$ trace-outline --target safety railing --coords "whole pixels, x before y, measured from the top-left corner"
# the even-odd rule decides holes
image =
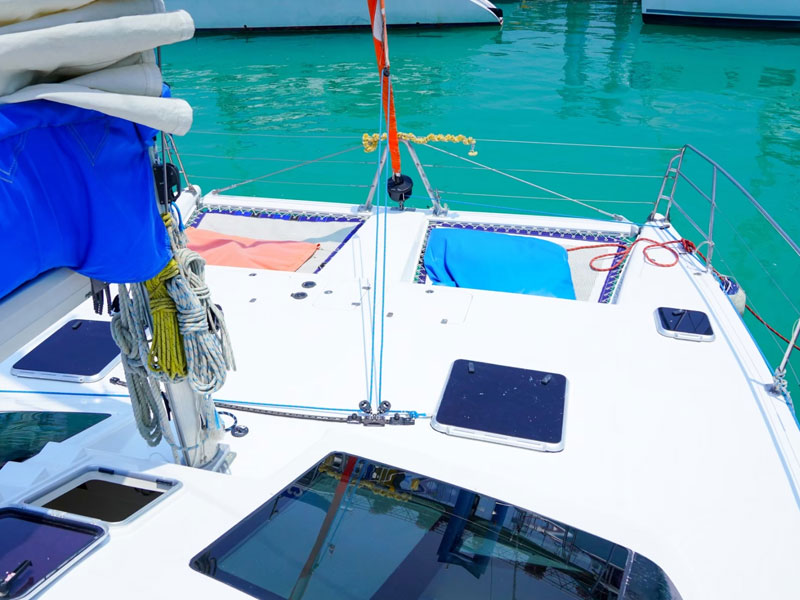
[[[697,245],[698,251],[702,246],[706,246],[705,262],[707,270],[713,270],[712,263],[715,245],[714,238],[714,224],[718,203],[718,185],[721,177],[735,187],[770,225],[800,259],[800,247],[758,201],[750,194],[746,188],[714,160],[693,146],[686,144],[670,161],[662,181],[659,193],[650,216],[651,221],[663,219],[666,223],[670,222],[672,210],[676,209],[697,232],[703,237],[703,241]],[[701,227],[676,200],[676,191],[679,181],[684,181],[709,204],[709,216],[706,228]],[[792,350],[796,347],[800,331],[800,322],[793,330],[788,340],[788,346],[779,365],[775,370],[773,384],[769,387],[772,393],[785,395],[791,405],[785,378],[786,370]],[[687,156],[696,156],[711,167],[710,191],[707,191],[685,172],[685,163]],[[666,202],[666,208],[662,216],[659,212],[662,202]]]

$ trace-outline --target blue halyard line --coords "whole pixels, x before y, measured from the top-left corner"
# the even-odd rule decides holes
[[[374,410],[378,407],[373,405],[373,400],[375,381],[375,344],[376,322],[377,296],[378,254],[380,227],[380,201],[381,183],[379,174],[376,191],[379,200],[375,203],[376,208],[375,227],[376,225],[373,281],[372,283],[373,291],[371,325],[371,347],[368,401],[371,409]],[[383,130],[383,105],[384,91],[383,78],[381,74],[380,79],[381,83],[379,105],[379,117],[377,154],[378,166],[380,168],[382,148],[382,143],[381,138]]]
[[[33,394],[44,395],[67,396],[90,397],[130,398],[128,394],[95,393],[85,392],[71,392],[53,391],[31,390],[0,389],[0,394]]]
[[[380,406],[382,399],[383,359],[384,352],[385,330],[385,298],[386,264],[388,232],[387,226],[388,220],[388,191],[384,191],[382,207],[384,211],[383,228],[384,229],[383,240],[382,272],[381,283],[381,323],[378,380],[378,399],[377,404]],[[387,121],[391,123],[391,116],[390,112],[393,105],[391,95],[391,83],[389,79],[389,88],[388,92],[389,98],[387,116]],[[391,152],[391,147],[388,151]]]
[[[351,408],[339,408],[299,405],[243,401],[217,398],[213,401],[222,403],[257,406],[323,411],[345,412],[352,413],[357,411]],[[64,396],[93,397],[124,398],[130,398],[127,394],[98,393],[82,392],[66,392],[52,391],[0,389],[0,394],[28,394]],[[391,410],[390,413],[406,413],[411,414],[418,418],[426,418],[427,414],[414,411],[402,410]]]

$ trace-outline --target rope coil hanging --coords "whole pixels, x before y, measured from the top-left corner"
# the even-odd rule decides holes
[[[177,445],[168,422],[166,408],[159,383],[186,381],[197,394],[197,409],[206,439],[219,437],[223,433],[216,417],[211,394],[221,388],[225,381],[228,370],[236,370],[229,336],[221,309],[212,302],[210,292],[205,282],[205,260],[197,253],[187,248],[185,235],[173,222],[169,213],[162,216],[169,237],[173,257],[157,276],[145,282],[119,285],[119,308],[112,316],[112,335],[120,349],[133,410],[139,431],[150,446],[157,446],[163,439],[169,444],[178,462],[178,449],[191,450]]]
[[[417,144],[424,145],[433,142],[441,142],[460,143],[470,146],[469,156],[477,156],[478,152],[475,149],[477,141],[472,137],[460,134],[456,135],[450,134],[436,134],[430,133],[425,136],[418,136],[412,133],[398,132],[397,136],[399,140],[411,142]],[[372,134],[364,133],[362,137],[362,142],[365,153],[376,151],[379,141],[384,141],[388,139],[387,133],[380,134],[376,133]]]

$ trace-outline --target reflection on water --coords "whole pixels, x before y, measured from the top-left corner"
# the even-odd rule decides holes
[[[404,131],[464,134],[485,140],[477,144],[481,161],[638,221],[646,218],[671,152],[667,149],[691,143],[718,160],[775,215],[794,238],[800,238],[800,38],[790,33],[642,25],[639,1],[540,1],[504,3],[505,27],[391,32],[391,49],[399,125]],[[299,137],[252,137],[193,134],[180,141],[189,168],[206,190],[287,167],[286,161],[306,160],[359,144],[360,134],[378,130],[378,83],[369,31],[233,37],[207,36],[166,49],[167,79],[196,107],[196,130]],[[474,203],[505,209],[575,214],[574,206],[423,148],[419,151],[433,184],[452,208],[475,208]],[[245,194],[362,203],[377,157],[359,151],[239,188]],[[739,233],[748,246],[755,246],[771,233],[758,215],[732,198],[721,198],[721,208],[730,223],[719,225],[719,257]],[[768,309],[773,301],[765,274],[748,253],[731,250],[727,258],[755,302]],[[774,261],[768,261],[792,297],[800,294],[796,265],[778,244]],[[655,148],[647,151],[490,142],[486,139],[570,142]],[[775,311],[776,326],[787,332],[793,315],[785,303]],[[241,160],[223,161],[208,156],[235,157]],[[778,352],[768,335],[768,352]],[[308,139],[309,133],[334,137]]]

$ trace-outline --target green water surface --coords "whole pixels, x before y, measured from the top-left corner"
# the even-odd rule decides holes
[[[770,211],[793,238],[800,241],[800,33],[643,26],[638,2],[540,0],[500,4],[506,13],[504,28],[486,27],[390,32],[390,50],[400,131],[465,134],[479,139],[476,160],[640,223],[648,216],[669,159],[682,144],[693,144],[720,162]],[[361,134],[379,128],[379,86],[369,31],[238,36],[202,36],[164,50],[166,79],[196,110],[193,132],[177,141],[191,180],[207,191],[349,148],[351,152],[237,188],[237,194],[363,203],[378,157],[359,149]],[[719,180],[714,265],[722,272],[735,275],[747,292],[750,304],[786,335],[800,313],[800,260],[731,186]],[[594,212],[427,148],[417,148],[431,181],[451,208],[584,215]],[[748,315],[748,325],[773,366],[786,347]],[[677,197],[703,227],[707,226],[708,204],[684,184]],[[712,175],[699,161],[685,166],[708,189]],[[678,217],[674,220],[684,235],[699,243],[703,238]],[[466,158],[467,146],[439,144],[448,150]],[[414,171],[404,154],[404,172]],[[489,140],[570,144],[513,143]],[[800,352],[791,361],[798,368]],[[411,203],[428,205],[422,197]]]

